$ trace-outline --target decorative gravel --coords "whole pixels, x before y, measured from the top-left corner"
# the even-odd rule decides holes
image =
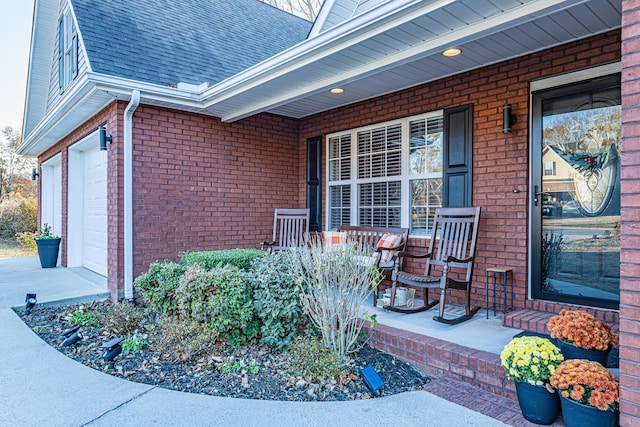
[[[72,326],[67,320],[69,315],[77,310],[79,306],[71,306],[40,308],[36,307],[29,315],[18,312],[25,323],[47,343],[62,353],[94,369],[131,381],[187,392],[219,396],[254,399],[292,401],[340,401],[372,398],[372,394],[364,382],[360,370],[371,364],[385,383],[381,391],[382,396],[413,390],[421,390],[429,380],[426,376],[409,365],[366,344],[345,367],[348,373],[341,380],[316,383],[292,376],[289,371],[288,359],[285,353],[275,348],[259,344],[247,345],[239,348],[217,347],[213,355],[205,356],[195,361],[182,363],[173,362],[170,354],[163,354],[153,348],[157,339],[153,333],[159,329],[151,327],[156,316],[152,313],[145,318],[140,328],[146,335],[147,345],[136,353],[120,354],[111,368],[103,359],[104,350],[100,346],[114,337],[101,326],[81,327],[82,339],[74,345],[62,347],[64,338],[61,333]],[[246,369],[236,373],[221,373],[220,368],[232,357],[249,363],[254,369]],[[110,303],[97,303],[90,306],[91,312],[104,314],[111,308]]]

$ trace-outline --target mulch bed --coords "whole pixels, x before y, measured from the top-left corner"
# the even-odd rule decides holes
[[[131,381],[187,392],[219,396],[254,399],[290,401],[341,401],[372,398],[372,394],[362,379],[361,369],[371,364],[385,383],[381,391],[382,396],[413,390],[421,390],[429,380],[424,374],[392,356],[367,345],[357,352],[346,366],[348,374],[340,380],[315,383],[290,375],[287,355],[278,349],[260,344],[245,345],[239,348],[217,347],[214,353],[190,362],[173,362],[171,355],[162,353],[154,349],[155,333],[159,328],[150,327],[155,318],[152,313],[143,320],[150,324],[142,327],[148,344],[139,352],[119,355],[111,369],[103,359],[104,350],[100,346],[114,337],[101,326],[81,327],[82,340],[73,345],[63,348],[61,332],[72,326],[68,321],[68,316],[77,310],[79,306],[69,306],[40,308],[36,307],[29,315],[18,311],[22,319],[43,340],[62,353],[94,369]],[[221,373],[219,368],[231,355],[237,360],[247,361],[257,368],[257,373],[243,371],[236,373]],[[95,303],[89,307],[91,311],[104,314],[112,307],[110,303]]]

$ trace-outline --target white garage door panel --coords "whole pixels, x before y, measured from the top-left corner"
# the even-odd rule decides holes
[[[83,266],[105,276],[107,275],[107,163],[106,152],[101,151],[96,147],[83,152],[84,175],[83,190]]]

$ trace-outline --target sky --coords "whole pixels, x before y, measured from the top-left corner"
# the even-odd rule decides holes
[[[29,55],[34,0],[0,0],[0,130],[10,126],[21,132],[24,109],[24,102]]]

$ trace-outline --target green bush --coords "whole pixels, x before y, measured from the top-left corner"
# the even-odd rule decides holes
[[[161,313],[174,314],[177,308],[176,299],[176,292],[180,285],[182,277],[186,270],[186,266],[169,261],[161,262],[157,262],[150,265],[149,270],[135,279],[134,284],[135,288],[142,291],[143,299],[150,305],[152,309]]]
[[[300,297],[306,290],[306,286],[299,275],[294,275],[291,266],[290,257],[284,252],[280,252],[261,259],[255,263],[254,271],[249,275],[254,293],[254,307],[256,314],[261,319],[261,341],[267,344],[274,345],[280,348],[288,346],[295,336],[310,323],[309,318],[304,312],[301,303]]]
[[[197,264],[206,270],[211,270],[220,265],[232,265],[244,271],[249,271],[252,267],[254,260],[264,257],[265,253],[257,249],[232,249],[230,250],[221,250],[193,252],[181,254],[181,262],[187,266],[191,266]]]
[[[0,201],[0,239],[12,239],[16,238],[17,234],[23,232],[35,232],[37,228],[37,205],[35,197],[26,197],[16,194],[4,200]]]
[[[230,265],[220,266],[208,271],[196,264],[189,267],[184,275],[176,297],[179,316],[184,320],[191,319],[205,324],[215,335],[218,340],[227,341],[233,345],[240,345],[256,337],[259,329],[258,322],[253,313],[253,301],[251,297],[251,290],[245,273],[236,267]]]
[[[346,371],[343,367],[340,356],[335,352],[328,349],[323,343],[321,338],[317,336],[308,336],[303,334],[296,337],[289,347],[287,353],[291,374],[295,377],[301,377],[310,382],[325,381],[341,377],[346,375]]]
[[[173,317],[164,317],[162,316],[158,318],[157,327],[159,331],[158,341],[149,345],[156,351],[160,352],[163,358],[178,362],[185,362],[195,360],[214,351],[214,338],[208,328],[203,328],[199,322],[191,320],[184,320]]]

